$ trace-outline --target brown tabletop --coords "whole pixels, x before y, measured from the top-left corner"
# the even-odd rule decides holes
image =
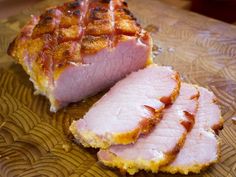
[[[73,104],[55,114],[49,112],[49,102],[42,96],[36,96],[32,94],[34,90],[29,78],[18,64],[15,64],[11,58],[7,56],[6,51],[8,45],[28,19],[30,14],[39,14],[41,10],[50,5],[59,3],[59,1],[43,0],[42,1],[18,14],[0,22],[0,177],[13,176],[72,176],[121,176],[118,171],[106,168],[98,163],[96,157],[96,151],[91,149],[87,149],[75,144],[68,139],[68,128],[72,120],[81,117],[97,99],[99,96],[92,97],[84,102]],[[232,124],[231,117],[236,116],[236,27],[231,25],[172,7],[167,6],[155,0],[129,0],[129,4],[131,9],[138,18],[143,26],[153,34],[154,46],[155,62],[161,65],[170,65],[182,75],[184,81],[206,87],[214,92],[217,97],[222,110],[222,114],[225,120],[224,129],[219,133],[222,140],[221,157],[220,162],[212,166],[198,175],[191,175],[189,176],[222,177],[232,177],[236,176],[236,125]],[[134,176],[173,176],[168,174],[160,173],[156,175],[142,171]]]

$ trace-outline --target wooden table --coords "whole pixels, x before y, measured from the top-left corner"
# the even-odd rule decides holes
[[[73,119],[81,117],[96,100],[99,96],[94,97],[83,102],[71,105],[55,114],[49,113],[49,103],[44,97],[33,95],[33,88],[27,76],[20,66],[13,63],[11,58],[6,55],[6,49],[9,43],[27,20],[32,12],[37,14],[48,5],[60,3],[58,1],[45,0],[18,15],[5,20],[1,20],[0,25],[0,139],[0,177],[13,176],[74,176],[121,176],[118,172],[102,166],[97,162],[95,150],[85,149],[71,142],[68,138],[68,127]],[[216,177],[232,177],[236,176],[236,126],[232,124],[231,117],[236,116],[236,27],[231,25],[188,12],[169,7],[155,0],[129,0],[130,7],[140,21],[142,25],[152,32],[154,45],[159,47],[159,51],[155,51],[155,62],[161,65],[170,65],[182,75],[184,81],[207,87],[215,93],[222,109],[222,114],[225,120],[225,125],[223,130],[220,134],[222,141],[221,158],[220,163],[216,164],[200,174],[195,176]],[[150,173],[140,172],[135,176],[156,176]],[[173,176],[161,173],[157,177]]]

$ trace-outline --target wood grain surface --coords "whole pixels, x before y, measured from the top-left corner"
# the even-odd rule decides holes
[[[55,114],[49,112],[49,104],[47,99],[42,96],[37,96],[33,94],[34,90],[29,78],[22,69],[20,65],[14,63],[12,59],[6,55],[6,49],[9,43],[15,36],[28,19],[30,14],[39,14],[45,7],[62,2],[62,0],[53,1],[45,0],[28,9],[17,15],[0,21],[0,177],[29,177],[38,176],[59,177],[96,176],[105,177],[111,176],[116,177],[121,175],[117,170],[111,169],[104,166],[97,162],[96,154],[96,150],[90,149],[86,149],[76,144],[71,141],[71,136],[67,130],[72,120],[80,118],[89,108],[103,93],[78,103],[71,105]],[[222,140],[221,157],[220,162],[212,166],[198,175],[189,175],[196,177],[236,177],[236,126],[231,122],[231,117],[236,116],[236,27],[228,24],[211,19],[188,12],[169,7],[155,0],[129,0],[129,4],[131,9],[138,18],[140,22],[147,30],[151,31],[154,41],[154,52],[155,62],[161,65],[170,65],[181,74],[184,81],[203,86],[208,88],[215,93],[219,101],[225,121],[224,130],[219,134]],[[138,177],[151,176],[165,177],[179,177],[182,175],[171,175],[163,173],[153,174],[142,171],[135,175]]]

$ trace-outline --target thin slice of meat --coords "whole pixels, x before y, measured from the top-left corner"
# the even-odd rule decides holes
[[[160,169],[164,172],[174,173],[178,173],[187,174],[191,172],[198,173],[204,168],[208,166],[213,163],[217,162],[219,158],[219,141],[217,136],[214,131],[218,132],[218,131],[223,125],[223,120],[221,116],[220,110],[216,103],[216,99],[213,93],[202,87],[198,87],[199,92],[200,92],[198,113],[197,111],[195,120],[195,124],[192,130],[188,135],[184,145],[177,157],[172,163]]]
[[[100,150],[98,153],[98,159],[107,166],[116,167],[129,173],[133,174],[142,169],[154,172],[158,172],[159,167],[166,164],[171,162],[175,157],[177,155],[183,144],[188,131],[190,131],[194,123],[194,117],[197,110],[198,101],[198,92],[196,88],[192,85],[182,83],[181,85],[180,94],[177,98],[173,105],[167,109],[163,111],[163,117],[161,121],[156,125],[152,132],[147,135],[143,136],[138,139],[136,143],[127,145],[118,145],[112,146],[106,150]]]
[[[133,73],[117,83],[117,84],[96,103],[93,106],[82,119],[73,122],[70,128],[76,139],[78,139],[84,146],[89,147],[89,146],[97,148],[106,148],[113,144],[127,144],[135,142],[139,135],[147,132],[160,120],[160,112],[164,109],[165,105],[171,104],[175,99],[179,92],[180,84],[179,75],[169,67],[163,67],[155,65],[151,65],[151,66]]]
[[[128,74],[144,67],[152,62],[151,56],[152,42],[150,35],[137,23],[136,19],[129,10],[127,4],[121,0],[74,0],[48,9],[39,16],[33,16],[29,23],[24,26],[20,33],[10,45],[8,49],[8,54],[15,58],[23,67],[26,72],[30,75],[30,79],[33,83],[37,93],[42,94],[48,97],[51,104],[50,110],[54,112],[72,102],[76,102],[93,95],[113,85]]]

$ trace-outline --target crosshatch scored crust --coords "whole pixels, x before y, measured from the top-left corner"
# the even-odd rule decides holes
[[[73,0],[60,5],[49,8],[39,16],[32,16],[30,21],[23,28],[18,36],[10,44],[8,50],[8,54],[17,60],[31,77],[30,79],[33,83],[36,89],[35,93],[44,95],[49,98],[51,105],[51,111],[54,112],[72,102],[79,101],[100,91],[107,88],[131,72],[144,67],[152,62],[151,52],[152,46],[152,40],[150,36],[139,24],[134,16],[129,10],[127,4],[121,0],[78,0],[80,1]],[[65,92],[61,83],[68,73],[74,71],[74,73],[71,73],[72,81],[66,84],[73,90],[81,90],[81,94],[77,93],[73,95],[68,93],[64,96],[61,94]],[[78,86],[73,86],[73,81],[77,81],[79,85],[89,85],[87,82],[97,83],[93,80],[97,77],[108,78],[100,81],[103,85],[98,83],[93,87],[97,87],[97,91],[88,88],[84,91]],[[114,64],[121,71],[114,73],[107,73],[109,68],[103,65],[101,60],[105,60],[112,69],[115,72]],[[76,73],[76,69],[82,73],[88,71],[87,76],[80,77],[87,77],[88,82],[78,81],[80,74]],[[120,51],[120,61],[116,61],[118,57],[117,51]],[[97,70],[94,65],[100,66],[100,74]],[[134,53],[138,53],[135,58]],[[100,76],[102,72],[104,77]]]

